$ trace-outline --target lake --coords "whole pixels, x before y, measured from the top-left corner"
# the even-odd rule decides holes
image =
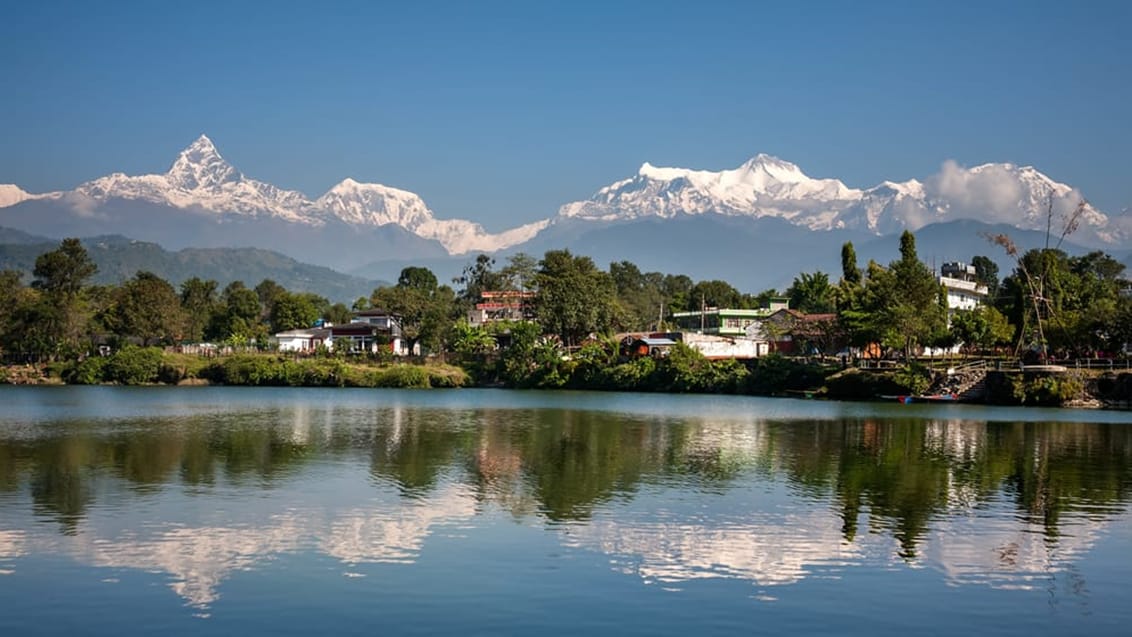
[[[744,397],[473,390],[43,387],[0,387],[0,635],[254,634],[665,635],[805,634],[1124,635],[1132,624],[1132,412],[822,402]]]

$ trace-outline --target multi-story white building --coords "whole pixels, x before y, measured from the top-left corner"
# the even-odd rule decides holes
[[[988,287],[977,282],[975,266],[959,262],[947,262],[942,265],[939,280],[940,284],[946,288],[949,313],[961,310],[971,310],[985,301],[988,295]]]

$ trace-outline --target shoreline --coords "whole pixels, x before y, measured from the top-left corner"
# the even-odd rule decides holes
[[[465,369],[457,365],[425,363],[375,363],[313,358],[295,360],[268,354],[230,356],[222,359],[201,359],[194,368],[170,366],[166,361],[160,378],[138,382],[84,379],[92,382],[68,382],[63,373],[73,373],[82,363],[12,364],[0,366],[0,385],[27,386],[56,386],[79,385],[170,387],[226,386],[231,387],[261,387],[446,388],[472,387],[476,388],[521,389],[499,381],[483,379],[479,382]],[[997,395],[988,394],[980,400],[960,399],[948,402],[988,406],[1057,408],[1124,411],[1132,409],[1132,396],[1113,392],[1113,388],[1132,394],[1132,373],[1101,372],[1086,379],[1077,374],[1072,381],[1078,384],[1071,398],[1054,403],[1049,400],[1035,401],[1017,400],[1027,382],[1034,384],[1034,377],[1027,380],[1022,372],[1000,374],[1009,380],[1006,393],[999,387]],[[658,394],[739,395],[839,402],[889,402],[876,387],[893,385],[887,374],[852,369],[829,375],[821,387],[809,389],[782,389],[768,392],[732,391],[668,391],[644,387],[563,386],[541,388],[569,391],[623,391]],[[1098,381],[1108,382],[1109,391],[1101,393]],[[857,381],[845,386],[845,372]],[[862,377],[870,384],[859,384]],[[918,405],[929,402],[912,400]],[[916,396],[910,392],[900,396]]]

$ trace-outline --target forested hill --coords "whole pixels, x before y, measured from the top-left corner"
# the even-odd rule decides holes
[[[120,236],[102,236],[82,239],[82,243],[99,269],[92,282],[100,284],[117,284],[132,277],[140,270],[149,271],[177,286],[183,281],[193,277],[217,280],[222,288],[233,280],[242,280],[250,287],[265,279],[271,279],[287,289],[296,292],[312,292],[335,302],[349,303],[361,296],[368,297],[381,282],[344,274],[329,268],[302,263],[277,252],[254,248],[188,248],[173,252],[164,249],[158,244],[133,240]],[[0,243],[0,269],[13,269],[23,272],[25,284],[30,280],[37,256],[58,247],[58,241],[26,235],[22,237],[9,236],[5,229],[0,228],[0,239],[24,239]]]

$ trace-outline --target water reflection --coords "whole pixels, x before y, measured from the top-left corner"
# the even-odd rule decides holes
[[[428,538],[446,526],[486,527],[494,514],[544,526],[566,549],[608,555],[618,569],[649,582],[674,583],[706,578],[739,579],[760,586],[788,585],[813,576],[832,577],[849,568],[929,567],[951,584],[1017,588],[1040,586],[1081,559],[1116,525],[1124,524],[1132,479],[1132,427],[1093,423],[1008,423],[867,417],[834,420],[671,417],[552,409],[314,406],[298,401],[261,410],[114,421],[51,421],[30,432],[0,423],[0,574],[19,575],[21,559],[61,554],[93,567],[164,572],[171,588],[191,606],[205,608],[217,601],[223,580],[281,554],[316,553],[340,562],[345,572],[362,563],[412,563],[425,553]]]

